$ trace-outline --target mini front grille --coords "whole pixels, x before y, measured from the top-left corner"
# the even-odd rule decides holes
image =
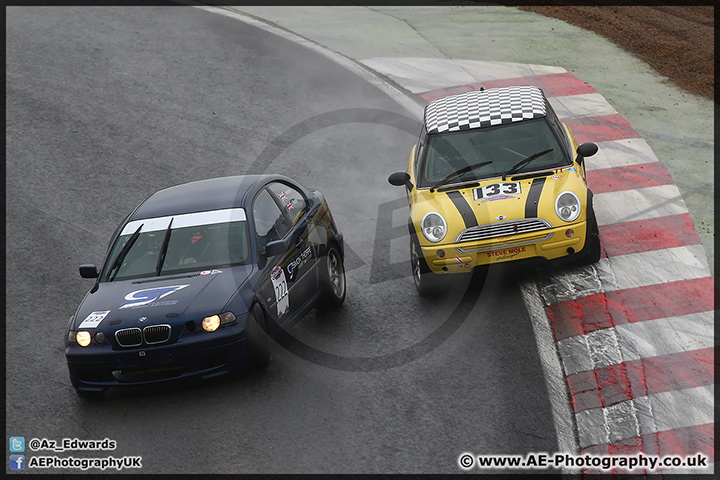
[[[123,329],[116,331],[115,336],[117,341],[120,346],[127,347],[132,347],[141,345],[142,341],[142,333],[140,329],[136,327],[134,328]]]
[[[476,241],[521,234],[545,230],[553,227],[545,220],[537,218],[531,219],[523,219],[499,222],[472,227],[467,229],[460,233],[456,239],[456,243]]]
[[[171,326],[166,324],[164,325],[158,325],[148,326],[143,329],[143,334],[146,344],[155,344],[165,342],[170,338],[171,330]]]

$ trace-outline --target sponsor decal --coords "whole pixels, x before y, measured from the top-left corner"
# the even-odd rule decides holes
[[[505,195],[522,194],[520,182],[513,182],[511,183],[497,183],[486,185],[480,188],[477,188],[473,190],[475,200],[479,200],[485,198]],[[509,198],[515,198],[514,196]]]
[[[469,268],[469,264],[463,261],[459,256],[455,256],[456,261],[460,264],[456,266],[459,268]]]
[[[297,269],[301,268],[307,261],[310,257],[312,252],[311,247],[308,246],[297,258],[289,263],[287,267],[289,278],[291,280],[293,279],[294,273]]]
[[[514,247],[502,250],[493,251],[486,254],[488,258],[493,258],[497,262],[503,261],[510,260],[518,256],[526,251],[526,247]]]
[[[158,301],[161,299],[189,286],[190,285],[178,285],[174,286],[166,286],[140,290],[135,291],[128,294],[124,297],[126,301],[121,304],[119,308],[122,309],[139,307],[144,306],[152,306],[171,305],[175,304],[179,300]]]
[[[553,179],[561,179],[562,177],[562,175],[554,175],[550,177]]]
[[[281,271],[280,267],[276,266],[272,271],[271,276],[272,274],[272,280],[274,281],[279,279],[282,274],[282,269]]]
[[[485,203],[498,200],[513,199],[518,197],[514,195],[497,195],[495,196],[489,197],[482,200],[481,203]]]
[[[96,328],[102,321],[112,310],[107,310],[105,311],[99,311],[91,312],[81,323],[77,328]]]
[[[208,270],[200,272],[200,275],[213,275],[223,273],[223,271],[221,270],[214,269],[212,270]]]

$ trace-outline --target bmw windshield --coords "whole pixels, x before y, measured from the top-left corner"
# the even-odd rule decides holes
[[[431,187],[439,183],[445,184],[448,177],[453,180],[447,184],[458,184],[470,181],[502,176],[526,159],[533,158],[512,173],[516,173],[563,167],[571,163],[544,117],[520,122],[440,134],[433,134],[429,136],[427,145],[424,150],[418,178],[418,188]]]
[[[251,255],[247,220],[243,209],[237,208],[130,221],[123,229],[112,249],[103,274],[103,281],[111,281],[171,274],[251,263]]]

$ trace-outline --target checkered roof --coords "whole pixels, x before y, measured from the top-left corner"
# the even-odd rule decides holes
[[[495,125],[520,121],[545,116],[547,111],[546,100],[543,93],[539,88],[532,86],[511,86],[478,91],[472,91],[457,95],[448,96],[434,101],[427,105],[425,109],[425,122],[428,133],[438,133],[485,127]]]

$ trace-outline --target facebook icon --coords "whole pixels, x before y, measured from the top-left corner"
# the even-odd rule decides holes
[[[11,455],[10,458],[10,469],[13,470],[24,470],[25,466],[25,456],[23,455]]]

